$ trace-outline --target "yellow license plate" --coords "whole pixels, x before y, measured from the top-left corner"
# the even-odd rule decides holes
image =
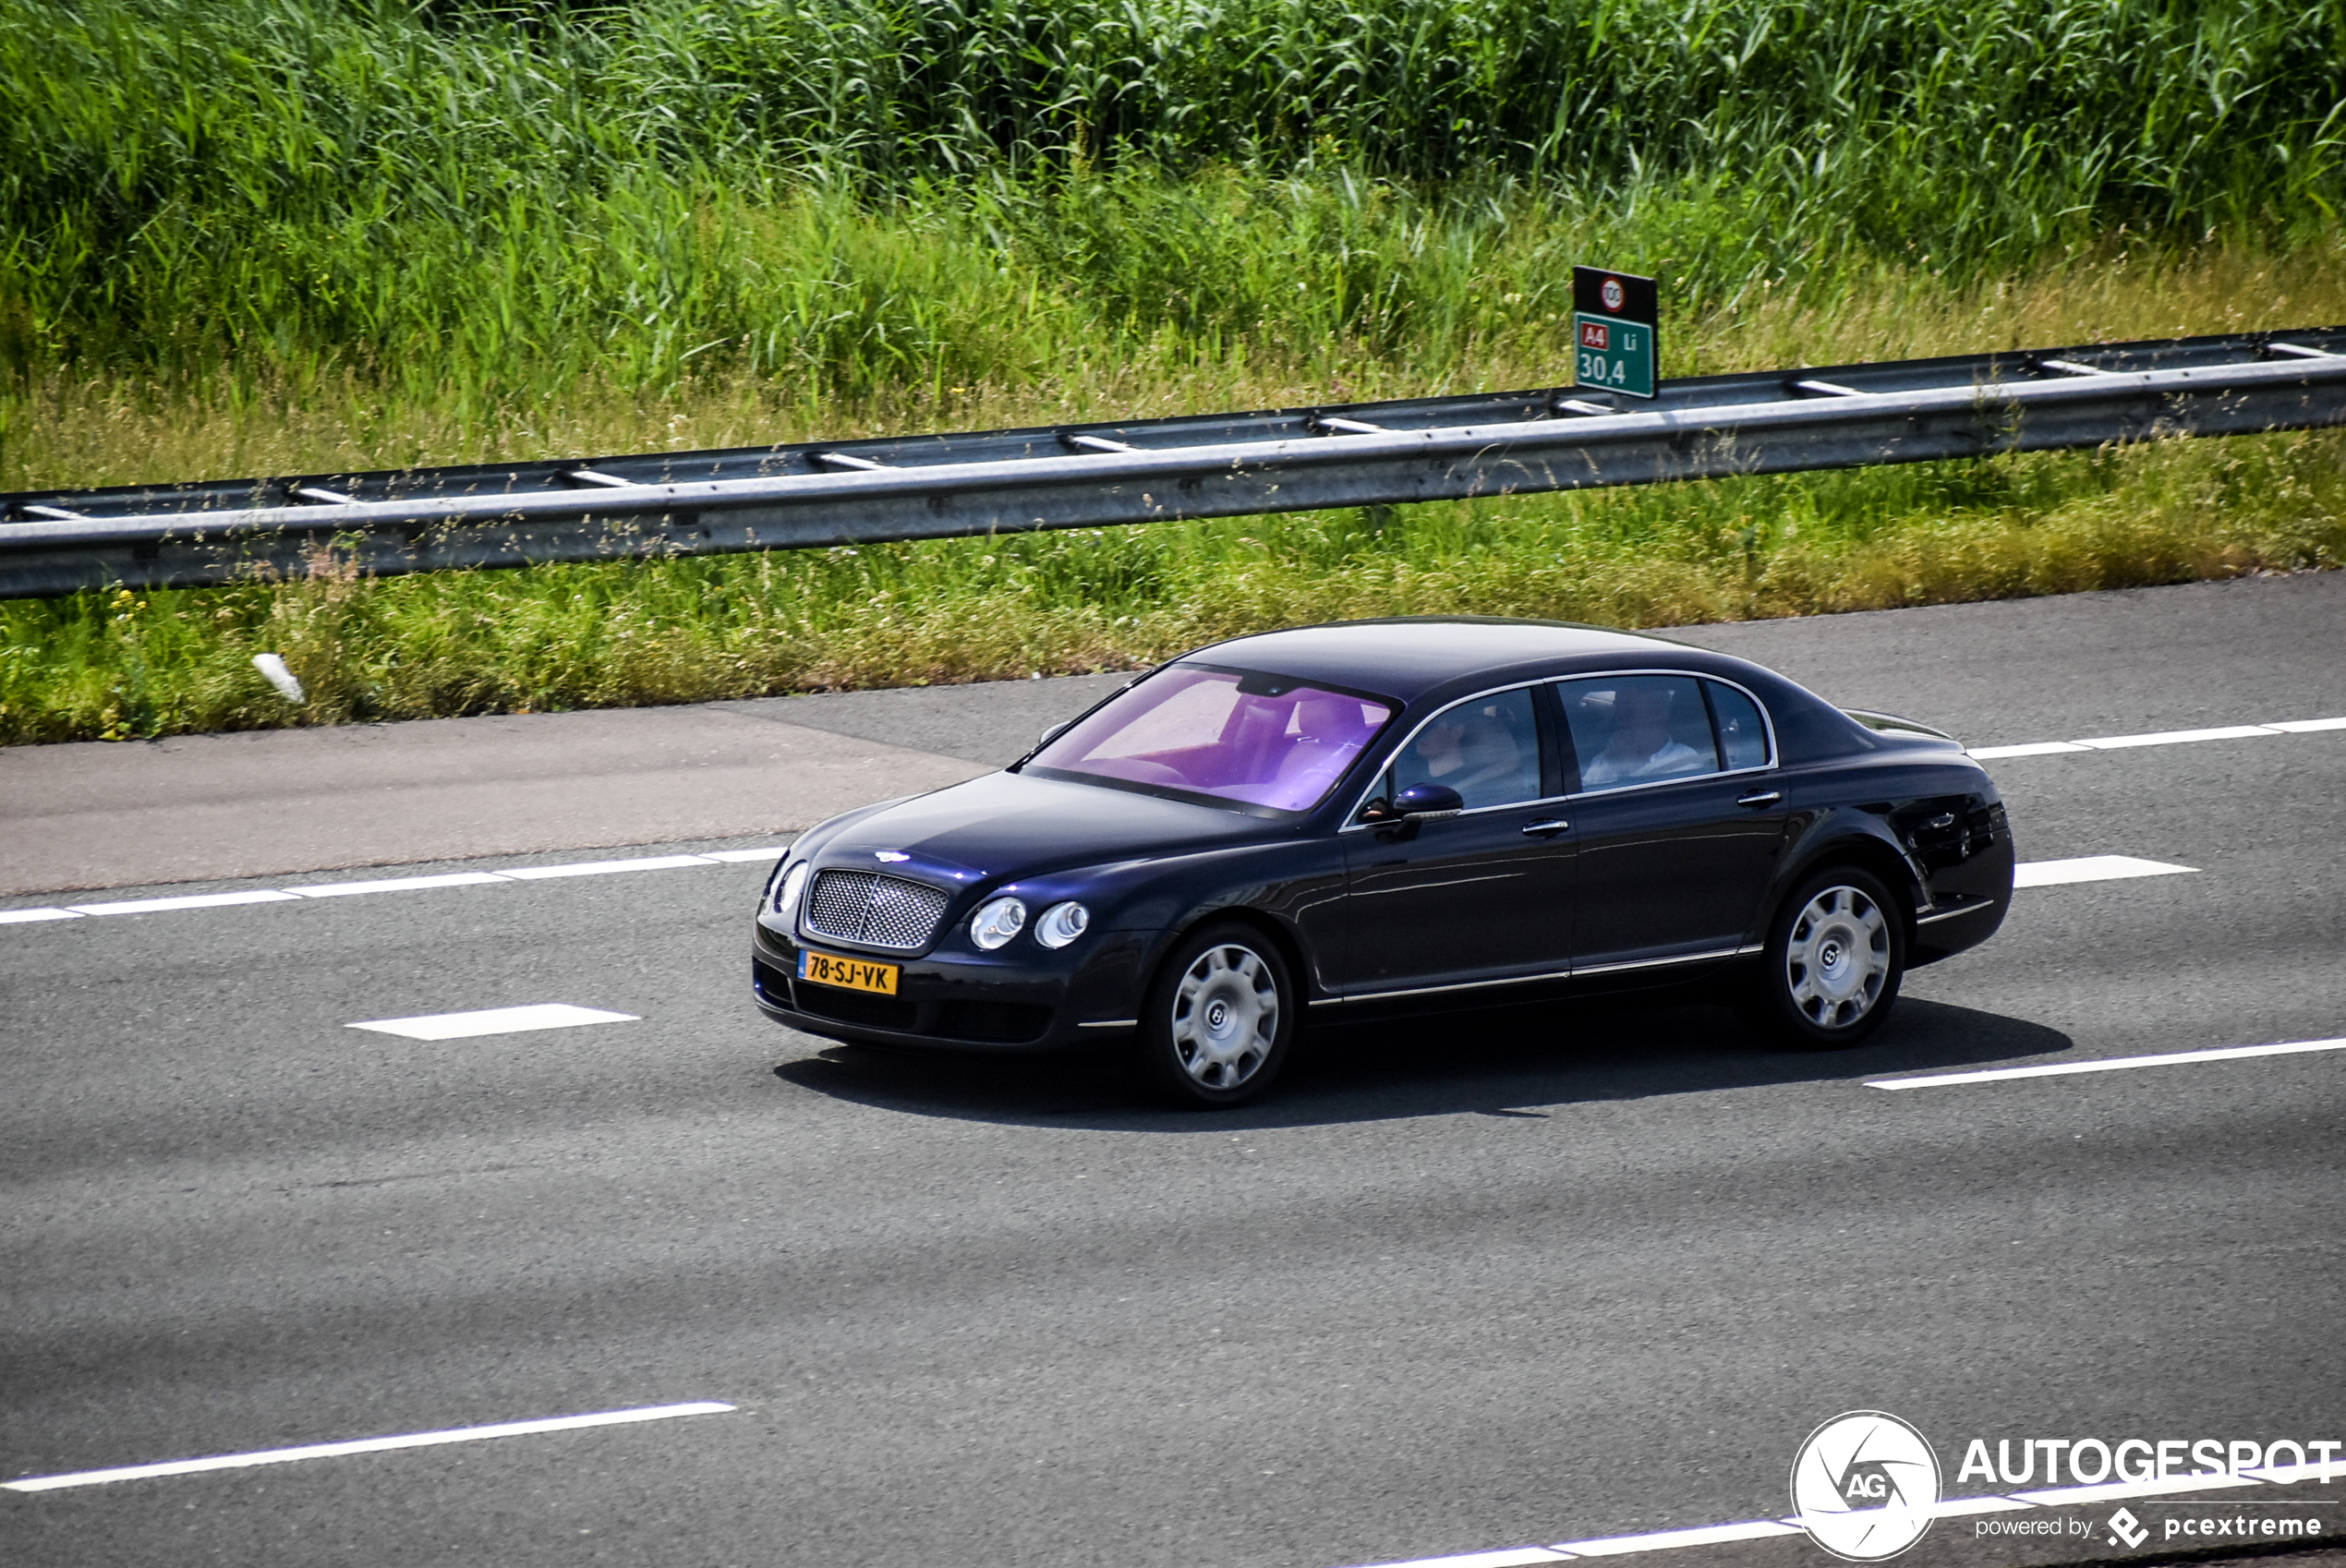
[[[897,995],[900,970],[896,965],[840,957],[810,949],[802,949],[797,978],[832,986],[888,995]]]

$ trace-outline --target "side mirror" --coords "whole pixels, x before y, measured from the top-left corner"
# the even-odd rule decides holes
[[[1391,806],[1394,814],[1404,818],[1425,819],[1444,818],[1460,814],[1465,809],[1463,800],[1457,790],[1446,786],[1429,782],[1414,784],[1400,790],[1393,799]]]

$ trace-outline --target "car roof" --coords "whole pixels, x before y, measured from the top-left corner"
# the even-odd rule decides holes
[[[1576,658],[1683,661],[1700,652],[1667,639],[1567,622],[1476,617],[1421,617],[1360,621],[1310,626],[1245,636],[1195,650],[1179,661],[1232,666],[1393,696],[1408,704],[1429,693],[1477,676],[1510,677],[1529,668]]]

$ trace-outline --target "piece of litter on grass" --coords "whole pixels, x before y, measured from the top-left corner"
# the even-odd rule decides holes
[[[299,704],[306,701],[305,692],[297,678],[291,672],[281,657],[272,651],[254,655],[252,661],[255,668],[286,701]]]

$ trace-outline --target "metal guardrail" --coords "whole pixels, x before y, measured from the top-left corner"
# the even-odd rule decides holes
[[[0,597],[51,596],[98,586],[184,586],[305,573],[323,549],[371,573],[838,545],[1421,501],[2091,446],[2174,435],[2225,435],[2346,424],[2346,326],[1664,381],[1654,403],[1629,410],[1609,395],[1566,389],[1070,427],[560,462],[0,496]]]

